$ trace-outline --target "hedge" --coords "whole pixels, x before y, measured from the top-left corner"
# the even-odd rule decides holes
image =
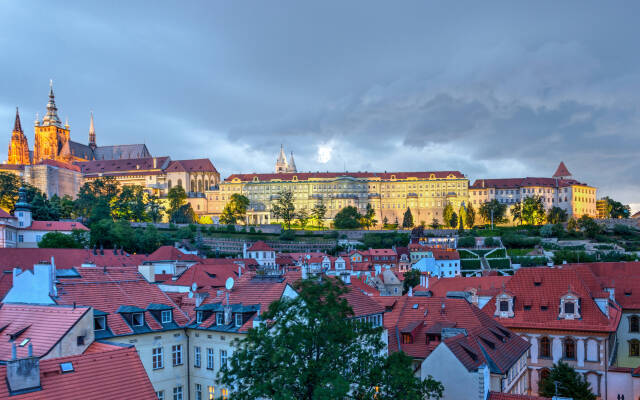
[[[510,264],[509,259],[503,258],[499,258],[501,259],[491,259],[487,260],[491,268],[500,269],[506,269],[510,268]]]
[[[461,269],[466,270],[472,270],[481,269],[481,263],[479,259],[461,259]]]

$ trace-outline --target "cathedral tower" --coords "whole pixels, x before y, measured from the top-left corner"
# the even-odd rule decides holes
[[[11,139],[8,151],[8,164],[30,164],[29,150],[26,136],[24,134],[21,124],[18,108],[16,108],[16,115]]]
[[[35,140],[33,160],[34,164],[44,159],[53,159],[60,160],[59,156],[62,148],[69,140],[70,134],[68,125],[63,126],[58,116],[53,89],[52,82],[50,82],[49,100],[47,104],[47,111],[41,122],[36,119],[35,126]]]
[[[293,155],[293,152],[291,152],[290,155],[289,164],[287,170],[287,172],[292,173],[296,173],[297,171]]]
[[[96,148],[97,147],[96,140],[94,125],[93,113],[91,112],[90,120],[89,135],[89,146],[93,152]]]
[[[281,147],[279,155],[276,162],[275,168],[275,172],[276,174],[280,173],[284,173],[288,172],[288,164],[287,162],[286,157],[283,146],[282,144]]]

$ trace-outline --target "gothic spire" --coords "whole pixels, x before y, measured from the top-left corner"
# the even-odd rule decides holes
[[[294,159],[293,154],[291,151],[290,156],[288,168],[289,172],[297,172],[297,170]]]
[[[53,90],[53,84],[51,79],[50,81],[50,85],[49,100],[46,107],[47,109],[46,115],[43,119],[43,125],[47,126],[48,125],[54,125],[60,127],[61,122],[57,114],[57,108],[55,102],[55,98]]]
[[[96,138],[94,126],[93,112],[91,112],[90,117],[89,138],[89,146],[93,149],[97,148],[96,142]]]
[[[21,125],[20,117],[19,114],[18,107],[16,107],[16,114],[13,131],[16,132],[23,132]]]

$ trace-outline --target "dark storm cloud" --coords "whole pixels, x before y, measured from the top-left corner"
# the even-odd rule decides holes
[[[538,2],[526,5],[509,2],[332,2],[95,2],[11,2],[0,3],[0,77],[0,118],[8,140],[15,106],[21,106],[24,126],[30,126],[37,112],[44,112],[48,79],[53,78],[61,117],[70,117],[73,139],[86,141],[89,111],[94,110],[100,144],[146,142],[154,154],[177,158],[210,157],[223,174],[271,170],[280,143],[295,152],[298,169],[311,170],[459,169],[472,178],[550,174],[563,159],[577,178],[601,187],[601,193],[637,203],[639,152],[640,57],[635,42],[640,30],[635,20],[639,7],[634,1],[605,6],[597,2]],[[4,159],[6,146],[0,142],[0,158]],[[28,137],[33,144],[33,130],[28,128]]]

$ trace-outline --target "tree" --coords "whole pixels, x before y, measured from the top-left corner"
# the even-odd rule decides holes
[[[464,231],[464,221],[462,216],[459,216],[458,230],[461,235]]]
[[[102,197],[97,199],[92,207],[90,213],[89,211],[91,228],[93,230],[92,225],[96,222],[104,220],[112,221],[111,214],[111,210],[108,201],[106,197]]]
[[[88,218],[94,218],[90,213],[98,199],[105,199],[108,206],[114,198],[118,195],[120,191],[119,185],[117,181],[114,177],[103,177],[87,182],[85,182],[79,191],[75,204],[76,214]]]
[[[450,221],[451,222],[454,211],[452,206],[451,203],[447,203],[444,208],[443,211],[443,220],[445,224],[447,227],[451,227]],[[457,222],[457,215],[456,217],[456,224]]]
[[[47,199],[45,194],[41,193],[39,190],[34,188],[36,191],[33,197],[30,202],[32,214],[32,218],[35,220],[46,220],[44,221],[59,220],[59,214],[58,210],[53,207]]]
[[[0,172],[0,207],[8,212],[12,212],[14,210],[14,206],[18,198],[18,192],[19,188],[23,185],[22,181],[19,176],[11,173]]]
[[[73,218],[74,210],[75,205],[73,199],[69,195],[65,195],[61,198],[55,193],[49,200],[51,207],[58,215],[60,219],[69,219]]]
[[[382,222],[383,226],[383,230],[384,229],[388,228],[389,223],[388,222],[388,218],[385,216],[384,215]]]
[[[496,199],[483,203],[480,207],[480,215],[485,223],[490,223],[491,219],[492,211],[493,213],[493,222],[497,224],[498,223],[502,223],[505,221],[505,217],[507,208],[506,204],[501,203]]]
[[[416,286],[420,283],[421,272],[417,269],[411,269],[404,274],[403,289],[403,295],[409,291],[409,288],[412,288]]]
[[[84,243],[78,240],[76,236],[70,234],[66,234],[61,232],[47,232],[42,238],[38,245],[39,248],[84,248]],[[84,231],[81,232],[85,233]]]
[[[307,210],[303,209],[297,212],[297,217],[299,224],[300,225],[302,229],[304,229],[308,223],[309,219],[309,214]]]
[[[630,207],[612,199],[607,196],[602,199],[606,201],[606,213],[608,218],[630,218]]]
[[[192,224],[196,222],[197,218],[193,209],[190,203],[187,203],[180,206],[177,210],[170,214],[170,222],[182,224]]]
[[[448,222],[449,227],[453,228],[454,230],[457,226],[458,222],[458,216],[454,211],[450,217],[450,219]]]
[[[150,254],[160,247],[163,243],[162,236],[158,230],[155,226],[151,224],[147,224],[146,228],[144,229],[140,235],[139,240],[137,240],[138,246],[138,250],[146,254]]]
[[[158,196],[152,195],[147,196],[147,205],[146,203],[147,211],[147,216],[151,222],[156,223],[162,220],[162,216],[166,211],[164,206],[161,202]]]
[[[518,225],[521,225],[523,220],[522,215],[522,203],[518,202],[512,205],[510,212],[514,223],[518,222]]]
[[[381,377],[379,378],[378,390],[373,398],[377,400],[418,399],[440,399],[444,391],[444,386],[429,375],[426,379],[422,380],[418,379],[407,366],[412,364],[412,359],[402,351],[398,351],[391,354],[385,359],[381,369],[379,369]]]
[[[476,212],[472,204],[470,202],[467,206],[466,211],[466,215],[465,224],[468,228],[472,228],[475,224]]]
[[[247,210],[250,203],[249,199],[245,196],[240,194],[232,194],[227,203],[226,203],[219,221],[224,224],[235,224],[239,220],[244,222],[246,215]]]
[[[403,228],[412,228],[414,225],[413,217],[410,208],[408,207],[404,214],[403,218],[403,222],[402,224]]]
[[[362,216],[361,220],[361,224],[362,226],[367,228],[368,229],[376,224],[377,222],[375,219],[375,211],[373,207],[372,207],[370,203],[367,203],[365,214]]]
[[[290,230],[291,228],[291,222],[295,217],[295,208],[293,196],[293,192],[289,190],[284,190],[279,193],[278,198],[272,203],[271,208],[271,212],[274,217],[282,220],[286,227]]]
[[[596,396],[592,392],[589,383],[583,375],[577,372],[566,363],[559,361],[551,370],[547,378],[539,381],[539,396],[550,397],[556,396],[556,381],[557,383],[557,395],[571,398],[574,400],[595,400]]]
[[[570,232],[575,232],[578,228],[578,224],[576,219],[572,217],[572,218],[569,219],[567,223],[567,231]]]
[[[542,197],[538,196],[533,196],[527,197],[522,201],[522,213],[521,217],[523,222],[527,223],[529,225],[538,225],[543,224],[546,216],[543,202]]]
[[[362,216],[358,212],[356,208],[352,206],[345,207],[336,214],[334,218],[334,224],[335,228],[340,229],[356,229],[361,227],[360,221]]]
[[[182,186],[178,185],[179,186],[173,186],[168,192],[167,197],[169,204],[168,212],[170,216],[175,213],[178,209],[186,203],[187,196],[186,192]]]
[[[587,237],[591,238],[595,238],[602,230],[601,226],[592,218],[586,215],[584,215],[577,220],[577,224],[582,231],[584,232]]]
[[[563,209],[559,207],[555,206],[554,205],[547,213],[547,222],[551,224],[559,224],[567,221],[568,217],[568,213]]]
[[[322,228],[324,224],[324,220],[327,210],[326,206],[325,206],[321,201],[316,204],[315,205],[312,210],[311,213],[312,218],[316,221],[317,226],[321,227]]]
[[[236,388],[232,395],[234,399],[244,400],[260,398],[275,399],[373,399],[377,388],[385,393],[379,398],[388,399],[394,398],[396,386],[402,382],[408,386],[402,397],[409,400],[423,399],[432,395],[438,396],[441,386],[434,382],[426,391],[418,378],[412,379],[411,359],[400,356],[388,357],[381,354],[385,346],[381,339],[382,329],[369,323],[353,320],[353,311],[344,297],[348,289],[340,280],[325,278],[319,281],[313,280],[298,281],[294,286],[298,293],[298,297],[280,299],[271,304],[267,312],[259,319],[264,322],[249,330],[245,338],[234,341],[235,351],[218,375],[219,385]]]
[[[434,217],[430,225],[431,228],[433,229],[437,229],[441,226],[439,221],[438,219]]]

